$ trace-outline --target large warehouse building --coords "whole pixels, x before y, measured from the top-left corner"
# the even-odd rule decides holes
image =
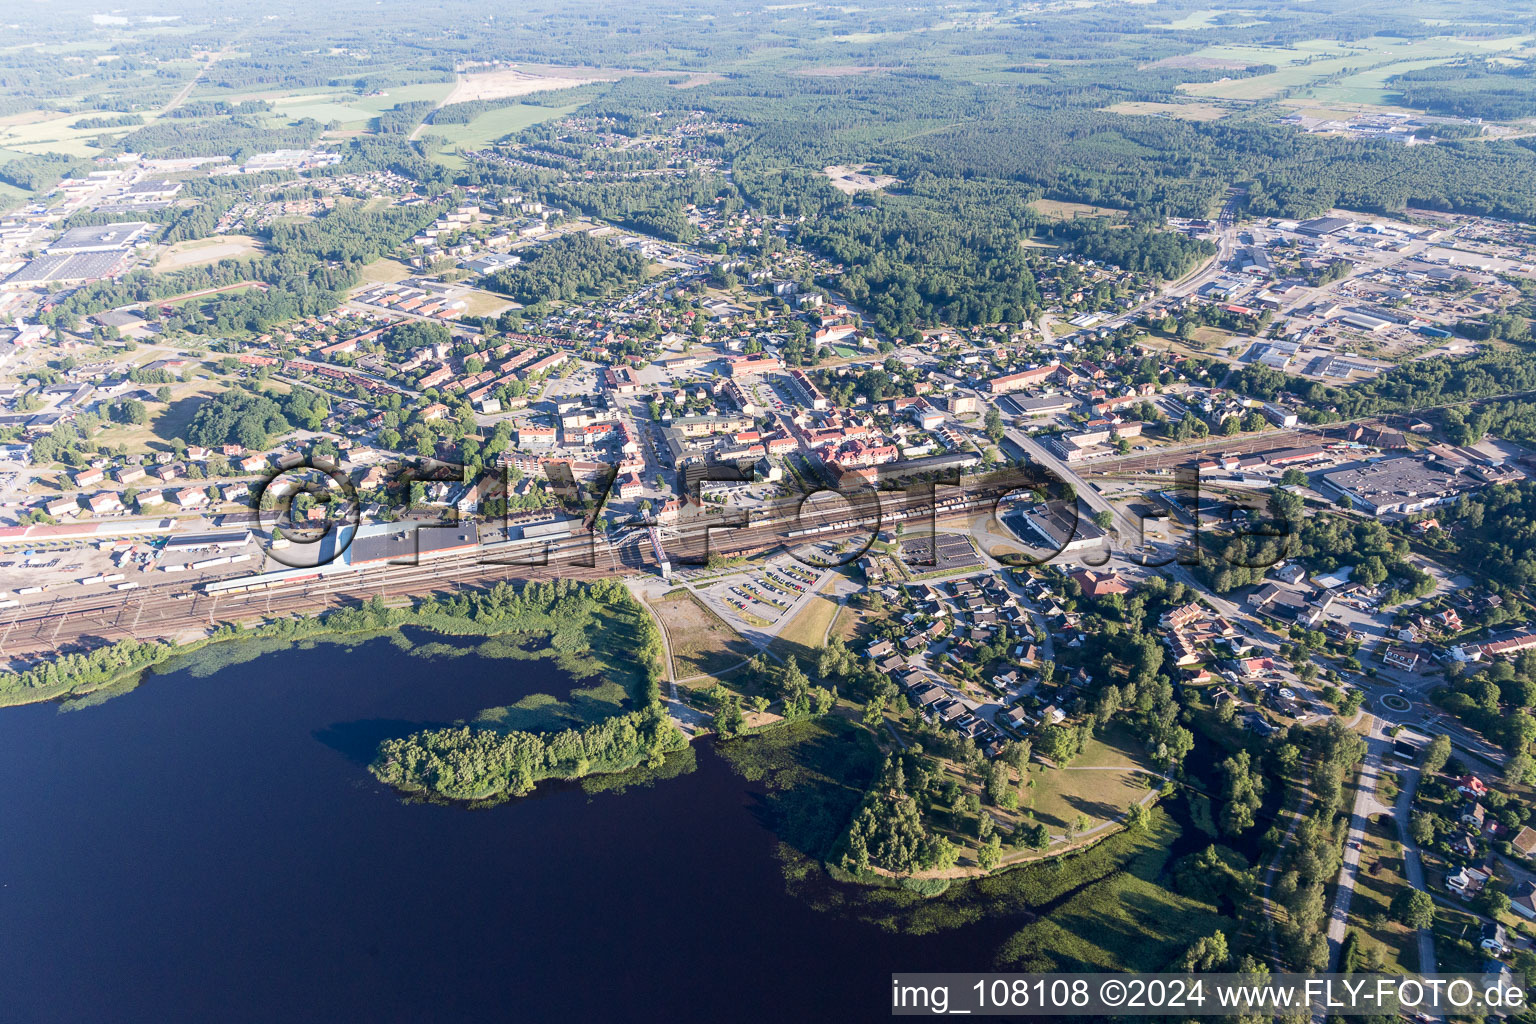
[[[1321,474],[1324,481],[1351,501],[1353,506],[1377,516],[1409,514],[1452,501],[1461,494],[1479,487],[1484,482],[1473,477],[1454,474],[1419,456],[1403,455],[1372,463]]]

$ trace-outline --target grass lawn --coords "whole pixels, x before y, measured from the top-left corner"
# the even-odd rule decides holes
[[[1147,794],[1153,777],[1132,770],[1146,761],[1136,740],[1125,730],[1113,727],[1107,737],[1094,739],[1074,765],[1088,770],[1056,769],[1034,764],[1028,776],[1033,785],[1021,797],[1017,811],[986,805],[984,812],[992,816],[1003,833],[1038,823],[1046,826],[1054,835],[1061,835],[1080,813],[1089,819],[1089,828],[1117,818]],[[929,827],[961,847],[960,869],[975,868],[977,844],[972,814],[935,805],[924,816]],[[945,776],[959,784],[961,794],[982,796],[982,779],[956,763],[942,758],[937,762]],[[1104,832],[1086,838],[1091,841],[1103,840]],[[1064,849],[1057,840],[1052,849]]]
[[[1235,923],[1211,906],[1175,893],[1158,884],[1178,829],[1165,815],[1155,812],[1150,832],[1136,839],[1139,850],[1125,868],[1081,888],[1010,938],[998,956],[999,966],[1026,971],[1160,971],[1194,941],[1221,929],[1230,934]]]
[[[686,589],[680,588],[649,604],[666,632],[672,656],[672,671],[675,679],[683,680],[702,675],[711,677],[740,663],[749,655],[739,635],[723,620]]]
[[[1349,926],[1359,934],[1362,953],[1372,965],[1361,970],[1383,970],[1388,973],[1410,973],[1418,969],[1416,932],[1384,917],[1391,900],[1409,885],[1404,877],[1402,851],[1390,819],[1382,814],[1369,819],[1360,856],[1360,869],[1351,903]]]
[[[1080,756],[1067,769],[1052,769],[1034,765],[1030,775],[1034,783],[1025,809],[1033,811],[1037,820],[1055,832],[1061,831],[1081,814],[1088,818],[1090,826],[1115,818],[1147,793],[1154,778],[1135,768],[1152,768],[1136,741],[1124,730],[1112,729],[1107,736],[1094,738]]]
[[[391,259],[381,259],[367,265],[362,269],[360,277],[364,284],[394,283],[410,277],[413,272],[407,265]]]
[[[171,450],[170,440],[179,437],[185,439],[186,429],[197,410],[211,397],[224,389],[205,380],[189,390],[183,385],[173,385],[172,401],[167,405],[156,402],[146,403],[150,418],[148,423],[136,426],[113,426],[106,436],[112,445],[124,445],[132,452]]]
[[[504,296],[475,288],[463,297],[466,304],[466,311],[469,315],[480,316],[486,316],[497,315],[506,310],[513,308],[517,305]]]
[[[838,600],[819,590],[794,617],[771,643],[768,649],[782,658],[797,657],[804,669],[817,651],[824,643],[839,607]],[[830,575],[822,588],[823,592],[837,577]]]
[[[199,289],[173,297],[164,298],[157,304],[169,306],[180,306],[190,302],[197,303],[200,307],[206,302],[216,296],[260,287],[257,282],[248,281],[209,289]]]
[[[1438,971],[1446,973],[1479,973],[1486,956],[1479,947],[1482,923],[1472,914],[1435,903],[1433,930]]]
[[[1190,340],[1193,347],[1202,351],[1219,349],[1230,343],[1235,336],[1233,333],[1217,327],[1202,326],[1195,329]]]
[[[869,639],[868,630],[876,623],[884,620],[887,613],[875,613],[862,607],[856,598],[850,598],[849,602],[842,605],[838,612],[829,635],[839,637],[851,647],[862,647]]]

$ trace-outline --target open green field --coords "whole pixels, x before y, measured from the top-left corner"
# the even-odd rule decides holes
[[[1137,851],[1126,867],[1079,889],[1044,915],[1019,930],[1005,945],[998,958],[999,966],[1028,971],[1122,971],[1163,969],[1197,939],[1224,929],[1230,932],[1234,922],[1209,905],[1178,894],[1159,884],[1178,826],[1161,813],[1154,813],[1148,833],[1133,838]],[[1114,841],[1129,842],[1133,837],[1116,837]],[[1076,865],[1069,859],[1065,865],[1066,872]]]
[[[302,113],[304,106],[317,108],[323,105],[346,107],[351,116],[342,120],[361,121],[404,102],[420,100],[442,101],[452,90],[455,83],[445,81],[396,86],[377,95],[361,96],[354,91],[333,86],[301,88],[277,88],[262,90],[233,91],[201,83],[192,94],[192,99],[223,100],[234,102],[245,100],[262,100],[271,104],[277,112],[291,119],[301,116],[313,116],[322,120],[316,113]]]
[[[92,139],[102,135],[132,131],[132,127],[76,129],[70,126],[75,122],[93,115],[78,112],[68,114],[40,117],[25,115],[6,119],[0,126],[0,147],[16,151],[34,153],[60,153],[81,157],[100,156],[100,151],[89,144]]]
[[[505,296],[478,289],[474,289],[462,297],[466,303],[466,311],[469,315],[480,316],[498,315],[502,312],[517,306]]]
[[[330,89],[315,92],[252,94],[244,98],[266,99],[274,108],[274,122],[285,123],[307,117],[325,123],[336,121],[349,129],[364,129],[370,120],[385,110],[402,103],[420,100],[441,101],[453,89],[453,82],[401,86],[373,96],[359,96],[353,92]]]
[[[274,101],[273,105],[277,120],[285,122],[308,118],[324,123],[339,121],[345,126],[363,127],[375,114],[366,109],[331,97],[304,97],[300,96]]]
[[[108,435],[113,445],[125,445],[130,452],[169,451],[173,448],[170,443],[175,438],[185,439],[187,429],[196,411],[223,389],[204,380],[191,384],[172,385],[172,399],[167,405],[156,402],[146,403],[150,419],[146,424],[134,426],[115,426],[109,429]]]
[[[456,149],[480,149],[505,136],[534,124],[573,113],[580,106],[576,104],[557,107],[519,104],[489,111],[464,124],[429,124],[422,129],[422,133],[441,137],[447,140],[439,152],[451,155]]]
[[[261,243],[252,237],[244,235],[222,235],[178,243],[172,246],[159,258],[153,269],[156,273],[168,272],[194,266],[211,264],[226,259],[236,259],[257,254],[262,251]]]
[[[1106,737],[1093,739],[1067,769],[1032,770],[1030,777],[1034,782],[1027,807],[1040,822],[1055,831],[1060,831],[1082,814],[1088,818],[1091,826],[1113,819],[1124,813],[1130,805],[1145,796],[1155,778],[1138,769],[1150,770],[1152,766],[1133,737],[1122,730],[1112,730]]]
[[[393,283],[403,280],[411,276],[412,270],[407,265],[391,259],[381,259],[367,265],[362,270],[360,276],[361,281],[366,284]]]
[[[158,305],[175,306],[181,306],[190,303],[203,304],[217,295],[246,290],[259,287],[258,283],[251,281],[247,281],[212,289],[200,289],[194,292],[158,301]]]

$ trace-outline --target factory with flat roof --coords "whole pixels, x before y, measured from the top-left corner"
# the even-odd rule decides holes
[[[421,559],[473,551],[481,545],[476,526],[443,526],[406,524],[371,524],[359,528],[344,556],[348,565],[358,567],[391,563],[410,564]]]
[[[253,538],[252,531],[247,528],[202,533],[177,535],[166,542],[163,550],[180,552],[205,549],[222,550],[230,548],[242,548],[251,542]]]
[[[1421,456],[1402,455],[1371,463],[1327,472],[1320,475],[1328,485],[1350,500],[1353,506],[1377,516],[1409,514],[1453,501],[1462,494],[1483,486],[1483,480],[1449,472]]]
[[[1008,514],[1003,519],[1023,540],[1036,546],[1042,546],[1060,554],[1068,554],[1097,545],[1107,534],[1084,513],[1081,505],[1060,501],[1052,501]]]
[[[1351,226],[1352,222],[1346,219],[1335,217],[1319,217],[1301,222],[1295,229],[1297,233],[1316,237],[1320,237],[1334,234]]]
[[[146,240],[156,226],[143,222],[121,222],[94,226],[73,228],[64,232],[59,239],[47,247],[48,253],[103,252],[126,249]]]

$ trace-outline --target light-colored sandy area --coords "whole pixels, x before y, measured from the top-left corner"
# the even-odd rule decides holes
[[[834,187],[848,194],[852,194],[861,191],[878,190],[899,182],[898,178],[888,175],[869,175],[862,166],[853,168],[840,165],[824,167],[823,172],[830,178]]]
[[[612,81],[620,76],[614,73],[573,69],[566,73],[536,74],[514,69],[508,69],[461,76],[452,92],[443,100],[443,105],[480,100],[486,100],[520,96],[552,89],[568,88],[600,81]]]
[[[158,272],[172,271],[192,266],[216,263],[222,260],[248,256],[259,252],[259,243],[249,236],[232,235],[175,245],[166,251],[155,265],[154,270]]]

